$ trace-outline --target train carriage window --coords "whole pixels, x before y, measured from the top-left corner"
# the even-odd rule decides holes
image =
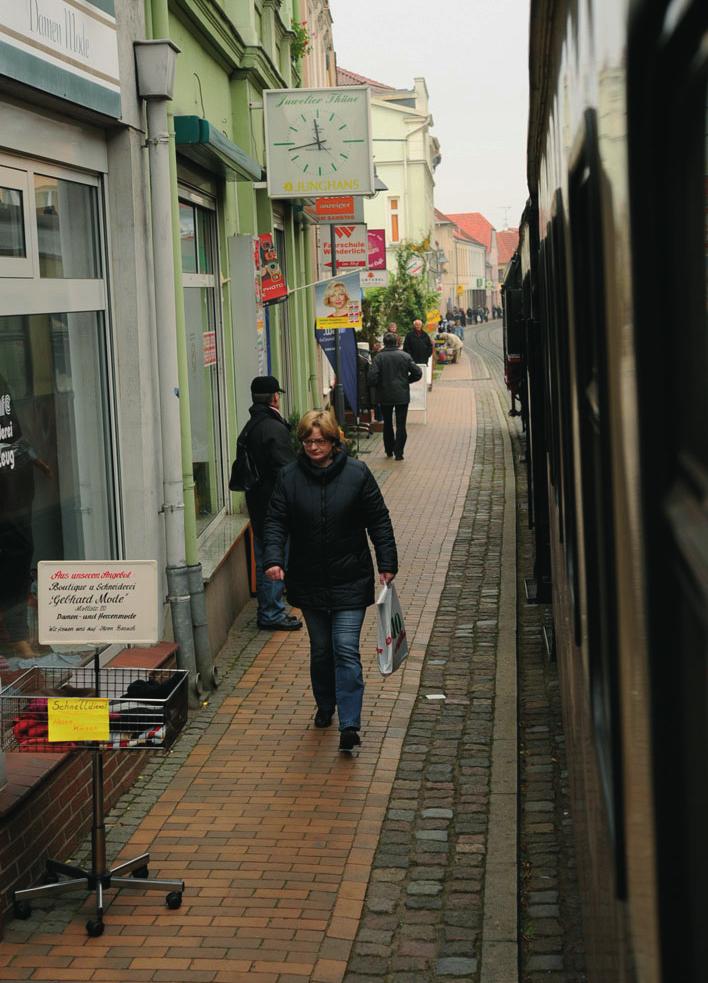
[[[554,203],[554,213],[550,232],[555,274],[553,300],[554,307],[556,351],[556,398],[559,421],[560,461],[560,506],[561,537],[564,545],[567,577],[571,598],[576,645],[581,643],[577,533],[577,508],[574,466],[574,438],[571,401],[570,372],[569,329],[566,288],[567,280],[567,268],[564,229],[566,223],[562,196],[558,190]]]
[[[691,983],[704,980],[708,958],[708,935],[705,928],[705,885],[708,878],[708,685],[708,439],[708,331],[706,324],[708,249],[708,136],[706,125],[708,54],[704,0],[687,0],[659,6],[652,17],[634,17],[629,49],[628,90],[634,123],[630,130],[632,210],[637,355],[648,626],[652,697],[652,738],[663,978]],[[645,291],[646,282],[661,282],[661,290]],[[658,224],[654,205],[659,201],[664,207]]]
[[[597,143],[595,113],[589,109],[585,115],[585,142],[569,179],[569,208],[572,250],[575,368],[578,407],[582,501],[582,530],[588,586],[584,598],[587,614],[590,699],[597,755],[611,838],[615,854],[617,891],[620,896],[625,894],[620,726],[615,582],[614,527],[612,512],[608,380],[607,376],[606,333],[600,193],[602,176]]]

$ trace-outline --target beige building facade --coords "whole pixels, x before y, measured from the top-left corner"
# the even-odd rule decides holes
[[[435,209],[435,246],[443,255],[441,267],[440,288],[441,294],[440,307],[443,312],[456,306],[465,310],[470,307],[474,308],[486,305],[486,269],[487,261],[485,247],[462,229],[448,216]]]

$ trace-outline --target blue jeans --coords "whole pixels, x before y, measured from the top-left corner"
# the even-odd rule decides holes
[[[338,712],[340,732],[346,728],[360,729],[364,683],[359,648],[360,634],[366,609],[337,610],[311,609],[302,610],[310,638],[310,669],[313,692],[318,708],[327,713],[333,712],[336,706]]]
[[[272,581],[265,577],[263,569],[263,541],[254,533],[253,537],[256,571],[257,619],[259,625],[273,624],[282,621],[287,615],[286,607],[283,599],[285,588],[285,581]],[[286,544],[286,564],[287,562],[288,549]]]

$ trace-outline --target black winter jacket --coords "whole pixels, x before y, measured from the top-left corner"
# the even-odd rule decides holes
[[[282,467],[294,461],[296,456],[291,444],[290,433],[290,426],[277,412],[267,405],[253,404],[249,411],[252,419],[258,421],[248,436],[248,449],[262,478],[257,486],[246,494],[246,501],[251,522],[256,536],[262,540],[265,517],[278,473]]]
[[[424,330],[419,334],[413,329],[406,334],[403,345],[403,350],[409,354],[413,359],[413,361],[419,364],[426,364],[432,353],[432,343],[429,334]]]
[[[392,347],[383,350],[376,355],[369,371],[369,385],[376,389],[378,403],[385,405],[393,405],[408,404],[410,400],[410,382],[419,380],[423,373],[408,353]]]
[[[365,464],[338,450],[332,463],[324,469],[314,465],[303,455],[280,472],[266,518],[264,537],[264,568],[284,565],[285,540],[290,536],[290,549],[286,577],[287,598],[295,607],[335,610],[362,608],[374,603],[374,571],[367,539],[367,531],[374,545],[379,572],[397,573],[397,552],[389,513],[375,479]]]

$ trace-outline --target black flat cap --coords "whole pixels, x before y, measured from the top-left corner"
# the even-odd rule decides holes
[[[278,392],[283,393],[286,391],[279,387],[279,382],[277,378],[270,375],[260,376],[254,378],[251,383],[251,391],[252,395],[265,394],[272,394]]]

